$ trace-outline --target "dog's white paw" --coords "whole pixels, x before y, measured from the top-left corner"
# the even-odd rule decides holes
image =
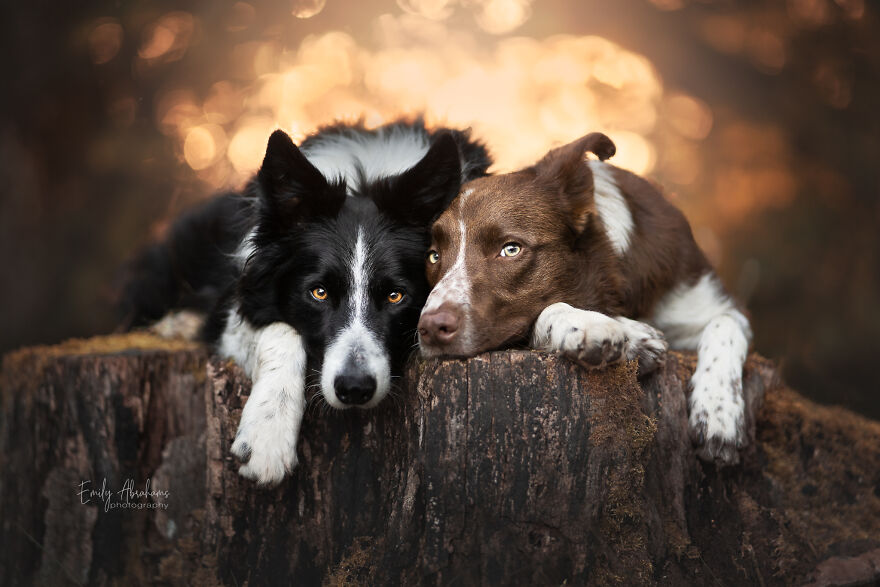
[[[729,377],[719,377],[711,368],[696,372],[691,381],[693,388],[689,401],[689,432],[698,455],[703,460],[724,465],[736,464],[739,460],[739,450],[746,444],[746,437],[741,375],[738,373]]]
[[[626,347],[626,360],[638,360],[639,375],[644,375],[652,372],[659,368],[665,361],[668,348],[668,344],[662,332],[646,323],[618,316],[616,320],[623,325],[628,339]]]
[[[262,485],[276,485],[282,481],[287,474],[291,473],[297,464],[296,443],[298,430],[294,423],[283,416],[284,410],[279,410],[277,403],[271,399],[262,401],[257,393],[253,393],[246,404],[231,451],[243,464],[239,469],[239,474]]]
[[[625,349],[627,342],[627,336],[624,327],[614,319],[598,312],[576,309],[565,303],[556,303],[546,308],[541,314],[536,322],[533,337],[533,347],[560,352],[567,357],[592,368],[600,368],[620,361],[625,358]]]

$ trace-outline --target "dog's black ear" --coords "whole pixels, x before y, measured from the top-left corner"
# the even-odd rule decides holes
[[[266,230],[284,231],[301,221],[321,215],[335,215],[344,203],[345,187],[343,183],[330,183],[316,167],[310,163],[285,132],[277,130],[270,135],[264,160],[257,176],[261,200],[263,204],[261,223]]]
[[[400,222],[413,225],[428,226],[443,212],[457,195],[461,185],[461,163],[459,149],[452,135],[448,133],[442,133],[437,136],[429,150],[417,164],[407,171],[390,179],[382,189],[378,189],[373,199],[380,211]]]
[[[589,134],[561,147],[549,151],[534,167],[539,183],[555,185],[561,192],[569,208],[571,224],[576,233],[580,233],[584,228],[593,205],[593,177],[590,168],[585,162],[585,157],[588,152],[596,154],[600,161],[604,161],[615,154],[616,148],[613,142],[605,134],[595,132]]]

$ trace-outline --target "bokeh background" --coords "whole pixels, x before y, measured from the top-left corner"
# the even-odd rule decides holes
[[[113,299],[117,268],[143,244],[159,236],[177,213],[219,189],[240,186],[259,164],[269,131],[280,126],[299,138],[333,119],[363,119],[369,125],[424,111],[429,123],[471,126],[492,148],[498,172],[529,163],[550,147],[597,129],[608,133],[618,145],[617,164],[658,180],[691,220],[697,238],[730,288],[752,311],[757,350],[782,362],[788,382],[810,396],[880,417],[880,238],[880,42],[877,7],[862,0],[691,1],[687,0],[283,0],[240,2],[229,0],[83,0],[65,3],[32,0],[3,6],[0,117],[0,350],[111,331],[116,327]]]

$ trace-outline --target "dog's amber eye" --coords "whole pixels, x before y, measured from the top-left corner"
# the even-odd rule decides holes
[[[435,264],[439,262],[440,256],[438,252],[434,250],[430,250],[432,251],[429,251],[427,257],[428,261],[432,264]]]
[[[510,242],[505,244],[502,248],[500,255],[503,257],[513,257],[517,255],[522,251],[522,246],[519,244],[514,242]]]
[[[315,287],[310,292],[312,296],[315,300],[322,301],[326,300],[328,296],[327,291],[322,287]]]
[[[405,295],[402,291],[393,291],[387,295],[387,300],[392,304],[398,304],[404,299]]]

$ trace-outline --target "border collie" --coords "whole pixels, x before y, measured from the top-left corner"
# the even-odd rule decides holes
[[[223,194],[176,222],[165,241],[152,246],[133,264],[133,274],[123,295],[130,325],[146,324],[173,309],[190,308],[208,313],[203,335],[223,357],[233,358],[249,375],[254,383],[231,450],[243,463],[239,474],[263,484],[277,484],[297,465],[296,444],[306,402],[307,373],[317,374],[313,385],[332,408],[375,407],[392,388],[392,380],[416,345],[416,324],[429,289],[422,266],[431,224],[458,193],[462,182],[484,176],[491,161],[483,145],[470,139],[469,130],[427,130],[421,120],[393,123],[371,131],[358,124],[325,127],[297,147],[282,130],[272,133],[261,169],[242,194]]]
[[[686,219],[647,180],[603,162],[615,153],[615,146],[607,136],[596,132],[550,152],[533,166],[510,174],[478,179],[463,186],[461,194],[433,226],[431,247],[426,264],[430,283],[434,286],[419,320],[419,337],[423,356],[466,356],[527,340],[535,348],[557,351],[596,368],[625,359],[639,359],[641,373],[650,372],[664,360],[667,342],[674,348],[698,350],[698,366],[691,380],[689,428],[701,458],[734,464],[745,441],[742,370],[751,338],[750,323],[724,288],[695,242]],[[595,153],[600,160],[584,160],[587,152]]]

